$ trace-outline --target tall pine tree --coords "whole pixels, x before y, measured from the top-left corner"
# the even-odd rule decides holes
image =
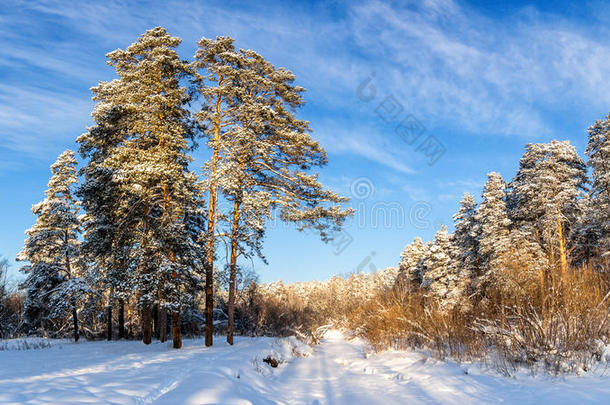
[[[481,203],[476,211],[475,218],[480,227],[479,242],[480,271],[477,288],[480,294],[485,286],[496,273],[507,266],[511,259],[511,245],[510,230],[511,222],[508,217],[506,202],[506,183],[499,173],[491,172],[485,185]]]
[[[195,114],[195,118],[204,129],[211,152],[211,156],[204,166],[205,179],[203,185],[208,194],[207,229],[203,238],[205,245],[205,300],[206,312],[205,345],[210,347],[213,343],[214,283],[214,263],[217,240],[218,214],[218,192],[220,177],[219,171],[223,152],[222,145],[223,139],[230,136],[229,128],[236,123],[233,114],[236,108],[236,95],[239,91],[235,85],[239,70],[241,57],[236,53],[232,37],[219,37],[213,40],[204,37],[198,43],[198,47],[192,67],[198,72],[195,81],[199,95],[203,102],[201,110]]]
[[[591,180],[590,200],[588,204],[587,218],[583,219],[584,224],[581,228],[581,244],[587,243],[588,249],[592,255],[592,250],[596,250],[599,256],[606,257],[610,249],[610,115],[603,120],[598,120],[588,130],[588,142],[585,153],[588,157],[588,166],[592,169]]]
[[[578,201],[586,187],[586,170],[583,162],[572,145],[567,141],[562,142],[554,140],[549,143],[526,145],[526,151],[521,159],[518,173],[511,183],[511,191],[509,196],[511,220],[523,235],[530,235],[528,241],[539,243],[551,264],[558,263],[561,271],[559,276],[561,283],[565,287],[567,266],[569,262],[568,253],[571,247],[567,245],[570,233],[579,215],[579,205]],[[553,275],[548,273],[545,278]]]
[[[479,274],[480,257],[479,250],[480,225],[476,218],[476,205],[473,196],[468,193],[465,193],[460,204],[460,209],[453,217],[455,223],[454,242],[456,248],[459,283],[465,291],[470,289],[473,278]]]
[[[197,179],[188,169],[190,140],[193,136],[186,104],[190,100],[186,89],[180,82],[190,74],[188,64],[179,59],[175,49],[180,43],[180,39],[169,35],[163,28],[158,27],[144,33],[135,43],[123,50],[119,49],[107,54],[108,63],[114,67],[119,78],[111,82],[101,83],[93,90],[98,104],[94,116],[105,120],[108,113],[113,110],[120,114],[115,124],[120,138],[116,140],[116,145],[104,145],[112,148],[100,164],[111,178],[116,204],[110,204],[108,218],[119,218],[118,228],[111,231],[117,247],[130,247],[127,261],[118,265],[116,275],[120,284],[122,274],[128,272],[139,297],[139,305],[142,311],[143,342],[150,343],[152,335],[152,305],[158,304],[172,313],[175,348],[181,347],[180,324],[180,307],[192,303],[198,282],[201,249],[197,242],[198,230],[191,227],[201,225]]]
[[[229,315],[228,342],[233,343],[235,290],[238,256],[249,250],[260,253],[259,241],[263,234],[265,221],[277,207],[280,219],[297,223],[300,229],[310,228],[320,233],[323,240],[328,240],[341,226],[346,216],[351,215],[351,210],[342,210],[339,204],[348,200],[325,188],[317,179],[317,173],[308,173],[327,163],[326,153],[318,143],[310,137],[308,123],[294,117],[295,110],[303,104],[302,93],[304,89],[293,84],[295,77],[290,71],[282,68],[277,69],[256,52],[239,50],[240,68],[233,80],[233,86],[238,90],[235,107],[233,112],[234,124],[228,128],[226,136],[221,139],[222,149],[227,151],[223,155],[219,171],[223,179],[221,189],[233,207],[230,214]]]
[[[26,292],[25,312],[30,323],[43,323],[47,319],[62,319],[68,311],[72,316],[74,341],[79,341],[78,307],[83,298],[92,291],[82,276],[84,271],[79,258],[79,240],[80,224],[78,216],[78,205],[72,193],[72,188],[77,182],[76,167],[77,163],[73,151],[64,151],[51,167],[52,174],[44,200],[33,206],[32,211],[37,217],[35,225],[26,231],[27,237],[23,250],[18,255],[18,260],[29,262],[20,269],[27,275],[22,285]]]
[[[304,103],[300,94],[305,90],[292,84],[295,76],[285,69],[277,69],[254,51],[235,50],[232,38],[220,37],[214,41],[202,38],[194,66],[204,73],[198,79],[199,91],[204,101],[203,109],[195,115],[206,128],[212,156],[205,166],[209,192],[206,273],[206,345],[212,345],[212,320],[213,296],[211,279],[219,223],[224,221],[228,225],[229,245],[229,325],[228,342],[232,343],[237,258],[241,255],[260,254],[260,241],[264,232],[264,224],[276,207],[281,219],[298,223],[300,229],[312,228],[319,232],[324,240],[329,240],[332,232],[337,230],[350,211],[343,211],[337,204],[347,200],[324,188],[317,179],[317,174],[307,174],[312,168],[324,165],[327,161],[325,152],[310,136],[307,122],[295,118],[294,110]],[[231,204],[230,212],[224,213],[218,210],[219,190]]]
[[[401,260],[399,266],[398,280],[400,284],[408,288],[409,290],[419,288],[422,282],[422,276],[420,263],[426,255],[426,246],[420,237],[416,237],[411,244],[407,245],[401,254]]]

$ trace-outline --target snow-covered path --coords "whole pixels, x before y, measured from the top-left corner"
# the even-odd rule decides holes
[[[431,360],[417,352],[388,352],[366,358],[363,354],[366,345],[360,340],[346,340],[341,333],[332,330],[311,356],[301,357],[309,351],[294,339],[240,338],[234,346],[226,346],[220,337],[214,348],[203,348],[201,340],[187,340],[184,349],[177,351],[157,342],[147,347],[138,342],[86,342],[77,344],[65,343],[46,349],[22,351],[0,351],[0,404],[68,404],[87,403],[144,404],[306,404],[311,405],[334,404],[489,404],[493,403],[526,404],[557,404],[610,403],[610,377],[592,376],[560,379],[521,377],[509,379],[463,366]],[[270,353],[286,361],[274,370],[261,360]]]

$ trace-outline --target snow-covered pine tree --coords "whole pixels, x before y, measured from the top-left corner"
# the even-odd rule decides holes
[[[410,290],[419,288],[422,282],[422,276],[420,263],[426,255],[426,246],[420,237],[415,237],[412,243],[406,246],[400,256],[401,260],[399,266],[399,273],[397,279],[400,285],[405,287]]]
[[[566,274],[568,263],[568,252],[571,247],[566,245],[570,232],[578,217],[578,201],[586,187],[586,167],[573,146],[567,141],[562,142],[554,140],[549,143],[527,144],[525,153],[520,161],[520,167],[516,176],[510,184],[511,191],[509,195],[509,216],[515,225],[524,236],[531,235],[529,242],[538,242],[552,263],[559,262],[561,270],[560,281],[565,286]]]
[[[431,296],[438,300],[442,307],[449,308],[453,308],[464,303],[460,301],[464,295],[457,276],[456,250],[451,236],[444,225],[443,225],[435,235],[434,239],[429,248],[424,259],[425,270],[422,279],[422,287],[428,290]]]
[[[98,85],[94,90],[100,113],[115,107],[121,112],[119,125],[123,138],[104,161],[103,166],[109,168],[117,187],[115,199],[119,202],[115,218],[121,218],[117,233],[136,248],[129,250],[129,263],[124,263],[127,267],[119,270],[133,269],[134,286],[138,293],[142,316],[143,342],[150,343],[152,335],[152,305],[157,303],[171,312],[175,325],[179,325],[180,308],[193,300],[196,289],[201,248],[193,238],[197,232],[188,228],[195,222],[188,219],[200,215],[195,175],[187,169],[191,160],[188,154],[189,140],[192,136],[188,113],[185,106],[189,99],[186,89],[181,84],[181,80],[190,74],[188,65],[180,59],[175,50],[181,39],[169,35],[164,28],[158,27],[147,31],[134,43],[124,50],[119,49],[107,54],[108,63],[114,67],[120,79]],[[179,348],[181,344],[180,328],[174,327],[174,347]]]
[[[109,325],[108,336],[112,337],[110,328],[112,319],[113,302],[118,299],[119,338],[125,338],[124,317],[125,303],[132,295],[135,279],[132,273],[132,249],[136,248],[128,233],[125,225],[131,218],[123,216],[121,206],[120,177],[116,175],[118,169],[108,164],[108,160],[125,139],[124,126],[123,122],[128,119],[122,107],[100,100],[92,114],[96,123],[77,139],[80,155],[88,161],[81,171],[84,178],[77,191],[85,213],[82,220],[83,230],[82,256],[90,263],[90,277],[98,292],[108,295],[108,319]],[[103,83],[93,89],[94,94],[100,93],[105,86],[111,86],[117,82]],[[98,100],[96,95],[93,100]]]
[[[76,168],[77,162],[72,151],[64,151],[51,167],[52,175],[43,201],[33,206],[32,211],[37,217],[35,225],[26,231],[27,237],[23,249],[18,256],[18,260],[29,262],[20,269],[27,276],[22,285],[26,292],[25,312],[30,324],[42,322],[46,319],[62,319],[68,310],[72,313],[74,340],[79,340],[78,308],[85,295],[93,292],[82,277],[83,271],[79,257],[79,240],[80,224],[78,216],[78,203],[73,196],[72,189],[77,182]]]
[[[598,208],[604,206],[600,199],[592,197],[591,193],[587,193],[582,199],[578,201],[580,214],[574,227],[571,236],[571,244],[573,247],[571,253],[572,263],[577,266],[588,264],[592,264],[598,267],[605,261],[605,256],[600,256],[600,251],[605,251],[600,245],[609,241],[601,242],[604,234],[604,221],[599,221],[606,214]],[[605,207],[610,207],[606,203]],[[600,257],[603,261],[599,262]]]
[[[592,168],[591,179],[590,202],[588,215],[589,217],[585,224],[581,227],[581,232],[585,232],[585,227],[588,235],[589,245],[597,251],[599,256],[607,258],[607,253],[610,252],[610,114],[603,120],[597,120],[588,130],[588,142],[585,153],[588,157],[588,166]]]
[[[327,162],[326,154],[319,144],[310,137],[308,123],[295,117],[294,112],[303,102],[301,95],[304,89],[293,84],[295,77],[289,70],[275,67],[254,51],[239,50],[240,66],[232,81],[235,93],[236,103],[231,114],[234,125],[229,126],[219,143],[225,152],[222,156],[218,174],[222,177],[221,189],[233,207],[230,216],[230,250],[229,317],[228,342],[232,344],[233,339],[235,288],[238,256],[255,252],[260,254],[260,239],[264,232],[264,225],[274,208],[278,207],[281,219],[297,223],[300,228],[314,228],[326,241],[340,228],[346,216],[351,214],[351,210],[342,210],[340,204],[348,200],[326,189],[317,179],[317,173],[307,174]]]
[[[453,217],[455,224],[455,230],[453,234],[453,238],[457,256],[458,276],[460,287],[464,293],[468,293],[472,287],[473,280],[479,273],[479,265],[480,261],[479,254],[479,247],[480,225],[476,218],[476,204],[472,195],[466,192],[461,201],[459,211]]]
[[[479,294],[483,294],[486,286],[497,272],[505,268],[511,259],[511,249],[510,227],[511,223],[509,219],[506,204],[506,183],[498,172],[490,172],[482,196],[482,201],[475,214],[475,219],[480,228],[478,240],[479,241],[480,273],[477,279],[477,289]]]
[[[294,75],[285,69],[277,69],[254,51],[235,50],[231,38],[221,37],[213,41],[202,38],[194,66],[205,73],[198,80],[200,93],[205,101],[203,108],[196,116],[207,129],[212,156],[205,168],[209,184],[208,230],[207,235],[208,248],[206,284],[206,345],[212,345],[212,318],[213,298],[211,283],[207,282],[213,265],[218,223],[218,191],[219,187],[232,206],[230,213],[220,215],[228,225],[230,238],[229,282],[229,342],[232,342],[233,310],[238,255],[260,254],[260,241],[264,232],[264,225],[274,208],[279,207],[281,219],[299,224],[300,229],[314,228],[328,241],[331,233],[337,230],[350,212],[342,210],[338,204],[347,200],[334,193],[324,189],[317,179],[317,175],[306,172],[326,163],[326,153],[310,136],[307,122],[294,118],[294,110],[303,103],[301,95],[304,89],[293,85]]]

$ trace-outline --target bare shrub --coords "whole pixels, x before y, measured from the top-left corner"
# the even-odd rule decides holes
[[[569,270],[565,280],[551,280],[541,295],[543,299],[537,302],[533,299],[529,301],[524,300],[513,306],[498,305],[484,317],[477,320],[474,328],[490,346],[494,347],[506,363],[514,368],[524,364],[534,371],[541,369],[554,374],[566,372],[580,372],[590,370],[601,358],[605,344],[610,343],[609,298],[607,276],[602,273],[593,272],[589,267]]]
[[[437,301],[425,296],[424,292],[419,290],[411,291],[399,288],[393,288],[379,291],[375,297],[363,305],[353,311],[349,319],[349,323],[356,334],[368,340],[375,351],[379,351],[389,348],[399,349],[412,348],[427,348],[433,351],[434,355],[440,358],[444,358],[448,356],[459,359],[472,352],[479,345],[476,333],[469,327],[470,321],[469,315],[454,309],[448,311],[441,308]]]
[[[294,335],[309,343],[318,343],[328,327],[349,328],[348,315],[372,298],[377,290],[391,287],[395,281],[397,269],[392,268],[369,274],[352,274],[345,277],[336,276],[326,281],[302,282],[291,284],[279,282],[264,284],[251,283],[247,290],[239,292],[236,307],[236,332],[245,335],[287,336]]]

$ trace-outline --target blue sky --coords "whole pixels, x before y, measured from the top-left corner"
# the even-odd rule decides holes
[[[569,139],[582,155],[586,141],[586,127],[608,113],[610,102],[610,64],[609,7],[602,2],[481,2],[434,0],[406,2],[363,1],[299,2],[195,2],[174,0],[154,2],[100,1],[4,1],[0,5],[0,254],[12,261],[11,278],[20,279],[14,258],[22,246],[25,230],[34,223],[29,208],[43,197],[51,164],[62,150],[77,148],[74,141],[91,122],[90,88],[100,80],[112,80],[114,71],[105,64],[104,53],[130,45],[144,30],[160,25],[184,40],[179,50],[182,58],[192,58],[198,38],[231,35],[239,47],[254,49],[278,66],[289,67],[296,75],[298,83],[309,90],[300,117],[310,121],[315,136],[328,151],[330,164],[321,171],[321,179],[332,188],[350,197],[358,213],[334,247],[279,223],[270,226],[264,250],[270,265],[253,264],[263,281],[323,279],[335,274],[395,265],[402,249],[417,234],[429,239],[441,223],[449,224],[464,191],[479,197],[488,171],[497,171],[510,180],[526,143]],[[438,149],[425,148],[435,141]]]

